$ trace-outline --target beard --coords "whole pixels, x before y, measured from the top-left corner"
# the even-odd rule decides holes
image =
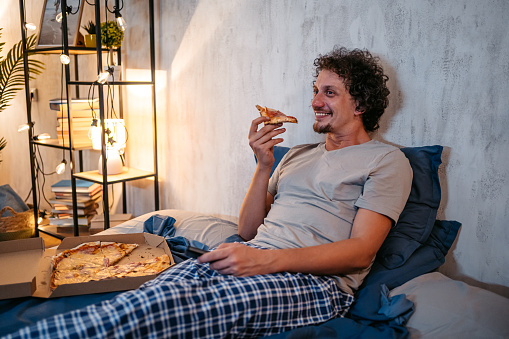
[[[330,132],[332,132],[332,126],[329,124],[328,124],[324,126],[319,126],[317,121],[313,125],[313,130],[317,133],[322,134],[326,134]]]

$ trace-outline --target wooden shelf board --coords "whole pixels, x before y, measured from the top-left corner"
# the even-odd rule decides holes
[[[153,177],[154,177],[156,173],[133,168],[124,167],[122,173],[114,175],[107,175],[107,183],[109,184],[123,182],[127,181]],[[101,184],[103,183],[103,175],[96,170],[95,171],[91,171],[76,173],[75,172],[74,177],[94,182]]]
[[[68,142],[63,143],[60,139],[46,139],[44,140],[39,140],[32,142],[39,145],[40,145],[59,148],[69,148],[69,146]],[[92,142],[90,139],[90,142],[84,143],[80,142],[78,143],[74,142],[74,145],[73,150],[81,150],[92,149]]]

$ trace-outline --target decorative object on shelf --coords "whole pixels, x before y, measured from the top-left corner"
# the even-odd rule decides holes
[[[94,48],[96,47],[96,26],[94,22],[93,21],[89,21],[85,26],[82,26],[88,34],[84,35],[85,41],[85,47],[89,47]]]
[[[105,119],[105,136],[104,136],[106,147],[107,169],[107,174],[110,175],[122,173],[123,163],[121,156],[124,152],[127,140],[127,131],[123,119]],[[97,150],[101,150],[101,133],[102,127],[100,126],[101,121],[97,127],[93,127],[90,134],[93,144],[93,149]],[[102,154],[98,163],[98,168],[99,174],[103,174],[102,164],[103,166]]]
[[[108,65],[111,66],[115,65],[113,55],[113,48],[119,48],[121,45],[123,40],[124,34],[122,30],[115,21],[107,21],[102,23],[101,24],[101,44],[109,49]]]
[[[37,45],[41,47],[62,46],[62,33],[61,22],[58,22],[57,17],[62,17],[62,11],[65,10],[67,14],[67,22],[68,42],[69,46],[76,46],[78,39],[79,24],[81,20],[81,16],[85,0],[67,0],[67,8],[65,9],[61,8],[61,1],[45,0],[41,17],[41,21],[38,41]]]

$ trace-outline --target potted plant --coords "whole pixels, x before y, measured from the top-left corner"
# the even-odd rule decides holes
[[[101,44],[109,49],[109,60],[108,62],[109,66],[114,65],[113,54],[113,48],[117,48],[121,46],[122,40],[123,42],[124,33],[115,21],[109,21],[101,23]]]
[[[5,42],[0,42],[0,113],[9,106],[8,102],[13,99],[17,91],[21,90],[23,88],[25,81],[24,74],[23,51],[23,46],[22,41],[20,41],[12,47],[5,56],[5,59],[1,54]],[[29,58],[28,63],[30,79],[34,79],[34,75],[40,74],[44,68],[44,64],[40,61]],[[29,50],[35,46],[37,39],[37,35],[33,35],[27,38],[26,47]],[[3,136],[0,140],[0,152],[8,144]],[[0,38],[1,36],[1,32],[2,28],[0,28]]]
[[[96,26],[94,22],[93,21],[89,21],[85,26],[82,26],[88,34],[85,35],[85,47],[90,47],[95,48],[96,46]]]

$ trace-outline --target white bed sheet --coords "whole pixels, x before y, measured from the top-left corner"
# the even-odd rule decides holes
[[[438,272],[433,272],[415,278],[391,291],[391,295],[405,294],[409,300],[413,301],[415,305],[415,312],[411,317],[407,325],[412,338],[431,338],[435,339],[444,338],[480,338],[484,339],[503,338],[509,338],[509,299],[489,291],[469,285],[463,282],[451,279]]]

